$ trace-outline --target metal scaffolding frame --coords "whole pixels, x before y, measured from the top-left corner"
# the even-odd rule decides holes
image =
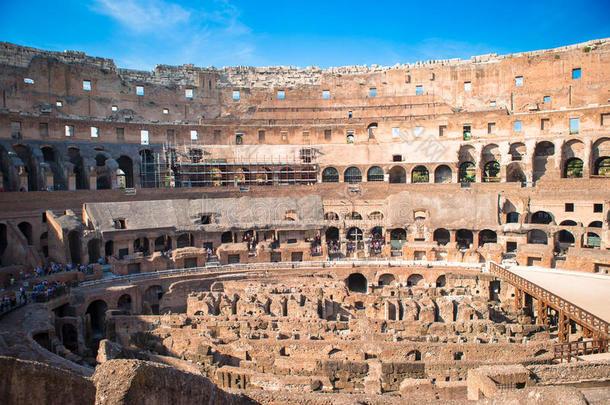
[[[229,186],[244,187],[258,185],[310,185],[317,182],[319,167],[316,161],[316,150],[310,146],[305,145],[301,147],[298,156],[277,155],[269,156],[234,156],[230,158],[215,157],[205,152],[206,145],[191,142],[190,144],[181,144],[164,143],[161,152],[154,153],[148,150],[141,152],[140,167],[140,177],[142,187],[150,188],[167,187],[224,187]]]

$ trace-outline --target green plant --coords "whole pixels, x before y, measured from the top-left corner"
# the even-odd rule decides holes
[[[591,51],[591,47],[589,46],[587,46],[583,48],[583,52],[587,53]]]

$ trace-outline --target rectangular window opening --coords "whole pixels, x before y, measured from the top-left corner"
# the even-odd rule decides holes
[[[74,126],[70,125],[65,125],[65,136],[68,137],[73,137],[74,135]]]
[[[572,79],[580,79],[581,77],[581,68],[576,68],[572,69]]]
[[[551,101],[551,97],[549,96],[544,96],[543,98],[543,102],[546,103],[550,102]]]
[[[488,134],[492,134],[494,132],[496,124],[495,122],[489,122],[488,125]]]
[[[170,114],[169,113],[169,109],[168,108],[164,108],[163,110],[163,114],[166,115]]]
[[[190,137],[191,141],[195,141],[198,140],[198,131],[196,130],[190,130]]]
[[[238,90],[234,90],[232,94],[232,97],[234,101],[236,101],[240,100],[240,91]]]
[[[331,139],[332,134],[332,130],[328,129],[327,129],[325,130],[324,131],[324,138],[326,141],[330,141]]]
[[[265,140],[265,131],[263,130],[259,130],[258,133],[258,141],[260,142],[264,142]]]
[[[21,129],[21,122],[11,122],[11,137],[14,139],[20,139],[22,138]]]
[[[191,88],[186,88],[185,91],[185,97],[189,99],[192,99],[194,94],[194,90]]]
[[[523,76],[516,76],[515,79],[515,86],[519,87],[523,86]]]
[[[111,111],[113,112],[117,112],[118,110],[118,106],[114,105],[111,107]]]
[[[83,90],[86,91],[91,91],[91,81],[89,80],[83,80]]]
[[[574,212],[574,203],[565,203],[565,212]]]
[[[235,144],[238,145],[242,145],[244,140],[244,133],[239,132],[235,134]]]
[[[91,138],[98,138],[99,136],[99,128],[97,127],[92,127],[94,126],[90,127]]]
[[[421,85],[417,85],[416,88],[416,95],[423,95],[423,86]]]
[[[399,139],[400,137],[400,128],[396,127],[393,127],[392,130],[392,139]]]
[[[328,90],[323,90],[322,93],[322,99],[330,99],[330,91]]]
[[[439,128],[439,137],[443,137],[445,134],[447,127],[446,125],[440,125]]]
[[[144,94],[144,87],[142,86],[136,86],[136,94],[139,96],[143,96]]]
[[[518,120],[516,122],[515,120],[513,125],[514,129],[514,132],[521,132],[522,130],[522,121]]]
[[[465,125],[463,125],[463,140],[470,140],[472,136],[471,131],[471,125],[469,124]]]
[[[599,203],[595,203],[593,208],[593,212],[596,213],[602,213],[603,211],[603,204]]]
[[[284,90],[281,90],[277,91],[277,99],[279,100],[281,100],[285,99],[285,92]]]
[[[175,140],[175,131],[172,129],[167,129],[167,141],[171,143],[173,143]]]
[[[124,128],[120,127],[121,128],[116,128],[116,132],[117,140],[124,140]]]
[[[610,113],[604,113],[602,114],[601,115],[601,126],[610,125]]]
[[[402,155],[393,155],[392,157],[392,161],[395,162],[401,162],[402,160]]]
[[[147,130],[141,130],[141,144],[144,145],[149,145],[149,131]]]
[[[464,81],[464,91],[468,91],[467,92],[471,91],[471,83],[470,81],[466,81],[465,83]]]
[[[41,123],[43,122],[39,123],[39,128],[40,136],[44,138],[48,137],[49,134],[48,129],[48,123]]]
[[[377,89],[375,88],[370,88],[369,91],[369,97],[372,97],[373,98],[377,96]]]
[[[570,118],[569,123],[570,130],[570,134],[578,134],[579,132],[579,118]]]
[[[548,118],[542,118],[541,121],[541,130],[544,131],[548,130],[550,126],[550,119]]]

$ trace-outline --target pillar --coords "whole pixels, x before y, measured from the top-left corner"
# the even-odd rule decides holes
[[[569,342],[570,326],[570,321],[568,316],[561,310],[558,317],[558,335],[559,343],[565,343]]]

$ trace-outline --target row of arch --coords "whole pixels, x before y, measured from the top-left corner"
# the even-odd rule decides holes
[[[367,278],[361,273],[351,273],[346,280],[346,284],[349,291],[361,293],[367,293],[369,285]],[[393,273],[382,273],[377,280],[377,284],[379,287],[390,286],[398,281]],[[413,273],[408,276],[406,283],[408,287],[412,287],[423,286],[425,281],[423,276],[417,273]],[[436,287],[445,287],[447,282],[446,275],[439,275],[436,279],[435,283]]]

